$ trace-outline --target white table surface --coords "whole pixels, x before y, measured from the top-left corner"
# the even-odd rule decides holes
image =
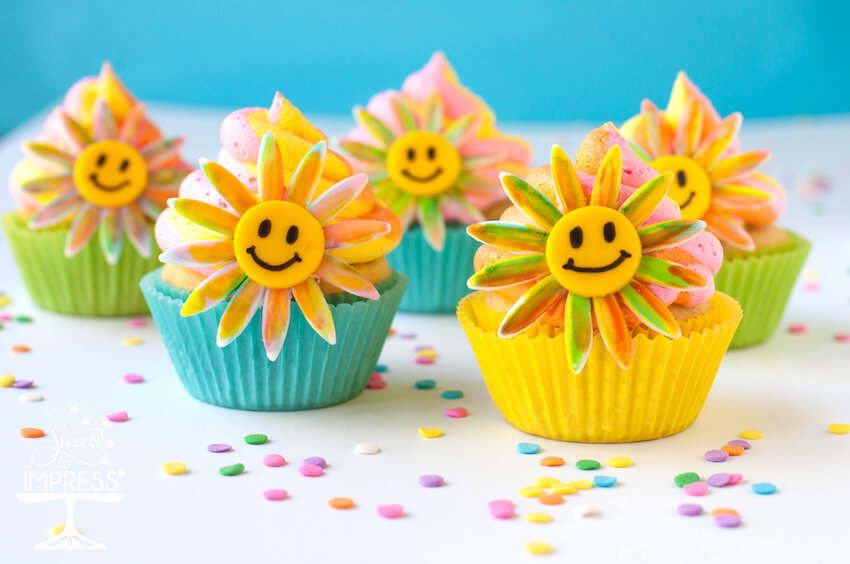
[[[0,243],[0,286],[14,301],[1,312],[34,316],[31,324],[7,323],[0,333],[0,372],[37,381],[35,390],[0,389],[0,562],[257,562],[263,559],[305,562],[435,562],[443,560],[478,562],[534,561],[523,549],[528,540],[550,541],[556,551],[547,559],[562,562],[837,562],[850,560],[850,538],[846,507],[850,497],[850,436],[827,433],[830,422],[850,422],[850,343],[835,342],[834,334],[850,332],[850,150],[850,118],[843,117],[747,122],[742,136],[745,148],[770,148],[775,155],[766,169],[787,187],[791,204],[781,223],[807,235],[815,245],[776,336],[761,347],[727,353],[701,416],[691,428],[674,437],[637,444],[583,445],[535,438],[509,427],[491,403],[471,350],[454,316],[397,315],[395,328],[419,335],[416,339],[389,338],[382,355],[388,388],[368,391],[342,406],[299,413],[253,413],[218,408],[193,400],[182,389],[155,327],[131,328],[126,319],[104,320],[75,319],[38,310],[28,299],[6,242]],[[24,441],[17,432],[25,425],[49,430],[72,415],[98,428],[108,413],[125,410],[132,419],[105,427],[110,471],[121,471],[116,491],[125,495],[118,504],[78,501],[74,517],[81,532],[106,546],[105,551],[35,551],[33,547],[49,538],[48,528],[65,520],[62,501],[26,504],[18,501],[36,447],[52,444],[51,437]],[[616,488],[582,491],[553,508],[517,495],[517,490],[542,475],[567,480],[591,477],[573,466],[581,458],[605,459],[623,455],[634,459],[633,467],[597,471],[620,478]],[[219,146],[218,126],[227,111],[154,105],[150,111],[167,134],[185,134],[188,158],[213,157]],[[573,154],[589,124],[542,124],[510,128],[532,138],[538,163],[555,141]],[[714,490],[704,498],[688,498],[672,482],[683,471],[744,473],[745,484]],[[714,465],[703,460],[704,451],[724,445],[745,428],[766,433],[745,455]],[[706,508],[729,507],[739,510],[744,523],[739,529],[720,529],[707,514],[693,519],[676,515],[678,504],[696,500]],[[0,140],[0,176],[5,176],[19,156],[19,143],[37,133],[39,117]],[[300,460],[318,454],[330,462],[325,477],[309,479],[297,473]],[[489,517],[487,502],[501,497],[515,501],[518,515],[504,522]],[[440,355],[434,366],[414,365],[414,346],[432,344]],[[377,517],[377,504],[402,503],[406,516],[393,521]],[[433,473],[444,475],[447,485],[436,490],[418,486],[418,475]],[[332,137],[346,131],[347,119],[315,119]],[[827,193],[807,197],[815,173],[832,179]],[[326,501],[335,496],[352,497],[357,507],[347,511],[330,510]],[[164,475],[161,463],[184,460],[190,472],[182,476]],[[264,468],[260,459],[272,452],[283,454],[290,463],[281,468]],[[263,500],[263,489],[286,488],[292,497],[280,503]],[[357,442],[375,442],[383,451],[374,457],[353,454]],[[248,470],[239,477],[222,477],[218,467],[242,461]],[[780,487],[774,496],[755,495],[751,483],[771,481]],[[246,446],[241,438],[248,433],[266,433],[272,441],[262,446]],[[544,448],[539,456],[518,455],[517,442],[536,442]],[[545,510],[555,518],[548,524],[527,524],[524,514]],[[599,517],[578,519],[572,513],[581,503],[598,507]],[[444,437],[428,440],[418,436],[418,426],[442,427]],[[543,468],[538,461],[544,455],[562,455],[567,466]],[[466,419],[448,419],[443,410],[460,405],[470,410]],[[207,443],[228,442],[235,450],[225,454],[207,453]],[[130,371],[145,375],[144,384],[127,385],[121,377]],[[415,390],[415,380],[435,378],[436,390]],[[441,399],[441,390],[462,389],[463,400]],[[44,395],[41,403],[19,402],[25,391]],[[8,352],[15,342],[32,346],[29,355]],[[13,207],[8,192],[0,189],[0,211]],[[789,323],[805,323],[806,335],[788,334]],[[142,337],[141,346],[122,346],[123,337]],[[820,283],[817,291],[804,289],[806,279]]]

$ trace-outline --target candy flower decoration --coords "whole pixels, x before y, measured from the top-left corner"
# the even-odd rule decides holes
[[[608,151],[596,175],[589,202],[572,163],[561,147],[553,146],[551,157],[551,167],[557,202],[553,202],[533,186],[517,176],[503,173],[500,178],[511,201],[533,221],[536,227],[505,221],[482,222],[468,227],[468,233],[478,241],[516,254],[485,267],[469,279],[468,287],[478,290],[494,290],[532,281],[537,281],[507,312],[498,330],[499,337],[509,338],[522,332],[548,312],[564,307],[564,333],[569,364],[575,373],[581,372],[591,350],[594,326],[598,330],[609,352],[621,367],[628,368],[634,356],[634,346],[622,307],[632,313],[640,323],[667,337],[679,338],[681,329],[665,305],[644,284],[655,284],[679,290],[694,290],[709,284],[699,274],[679,264],[651,256],[652,252],[683,243],[700,233],[705,227],[704,222],[696,219],[679,219],[641,226],[666,196],[673,176],[669,172],[650,179],[617,208],[622,175],[622,158],[619,146],[615,145]]]
[[[758,168],[768,160],[770,152],[765,150],[737,153],[738,135],[742,122],[742,115],[736,112],[721,120],[714,109],[680,72],[667,111],[661,112],[648,98],[642,101],[640,114],[624,125],[623,130],[638,155],[659,172],[671,171],[674,175],[675,183],[669,194],[679,206],[684,218],[703,218],[709,231],[731,246],[747,250],[755,249],[754,242],[744,226],[745,222],[741,217],[771,202],[773,198],[771,190],[780,190],[773,180],[757,172]]]
[[[74,149],[67,151],[47,142],[26,142],[23,148],[29,159],[45,173],[21,184],[20,189],[43,202],[28,221],[31,229],[48,228],[72,219],[64,251],[66,257],[72,257],[85,247],[97,230],[102,252],[108,263],[115,264],[121,255],[125,231],[133,245],[144,258],[151,255],[150,221],[155,221],[162,209],[158,201],[163,193],[176,190],[187,172],[182,167],[173,167],[174,160],[183,144],[183,138],[159,140],[141,146],[145,126],[143,105],[133,105],[119,129],[111,109],[104,98],[98,96],[93,109],[93,126],[91,132],[65,112],[59,114],[64,136]]]
[[[398,136],[390,126],[364,108],[355,107],[354,118],[376,140],[377,146],[349,140],[341,142],[342,148],[355,158],[366,163],[370,182],[376,186],[376,196],[399,216],[403,229],[407,227],[416,215],[422,227],[427,241],[434,250],[442,250],[445,237],[445,220],[441,207],[449,203],[461,208],[477,221],[484,220],[481,212],[467,200],[467,195],[479,191],[492,191],[489,181],[476,173],[476,169],[494,164],[502,158],[502,153],[465,155],[463,143],[477,136],[484,122],[476,113],[469,113],[455,120],[444,119],[443,104],[438,94],[434,92],[420,112],[399,97],[393,100],[394,108],[404,131]]]
[[[360,194],[367,184],[367,176],[362,173],[345,178],[315,198],[314,194],[324,167],[327,145],[321,140],[302,159],[289,184],[285,186],[281,152],[274,134],[268,131],[262,139],[257,166],[258,197],[223,166],[213,161],[202,161],[203,173],[235,213],[193,199],[169,199],[169,206],[191,222],[219,234],[221,238],[188,242],[164,252],[160,257],[163,262],[188,267],[219,267],[190,294],[181,310],[182,316],[191,316],[208,310],[232,295],[219,324],[216,344],[222,348],[241,335],[259,307],[263,307],[262,334],[268,359],[277,360],[284,343],[290,319],[290,297],[294,299],[310,326],[331,345],[336,343],[336,334],[332,314],[317,279],[357,296],[373,300],[380,297],[374,285],[348,264],[329,255],[327,251],[364,244],[387,233],[391,227],[384,221],[357,219],[333,223],[334,218]]]

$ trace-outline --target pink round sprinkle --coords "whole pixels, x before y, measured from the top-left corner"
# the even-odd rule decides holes
[[[403,506],[398,504],[390,504],[388,505],[382,505],[378,506],[377,511],[380,517],[389,519],[393,519],[401,516],[403,512]]]
[[[416,363],[422,365],[431,365],[435,362],[434,358],[423,356],[417,356],[415,360]]]
[[[446,409],[445,415],[449,417],[456,418],[465,418],[468,414],[467,409],[462,407],[457,407],[453,408]]]
[[[791,334],[804,334],[807,332],[807,328],[805,324],[791,324],[788,329]]]
[[[490,501],[488,504],[492,517],[499,519],[508,519],[514,516],[514,505],[511,500],[502,499]]]
[[[710,476],[707,481],[708,485],[714,487],[723,487],[729,484],[731,478],[731,474],[727,473],[718,473]]]
[[[811,292],[818,291],[820,287],[819,283],[815,282],[808,282],[804,284],[804,289],[807,291]]]
[[[683,491],[688,495],[693,496],[701,496],[705,495],[708,491],[708,486],[703,482],[695,482],[687,484],[683,487]]]
[[[836,342],[850,342],[850,334],[844,333],[839,333],[841,334],[836,334],[834,338]]]
[[[263,464],[269,467],[279,467],[285,465],[285,459],[282,455],[273,453],[265,456],[262,461]]]
[[[735,439],[737,440],[732,440],[727,443],[727,445],[736,446],[740,446],[744,448],[745,450],[749,450],[751,447],[750,443],[744,440],[740,439]]]
[[[727,485],[734,485],[742,481],[743,479],[743,475],[741,474],[733,473],[731,474],[730,475],[730,479]]]
[[[142,382],[144,379],[142,375],[138,374],[125,374],[123,378],[126,383],[134,384]]]
[[[229,444],[219,443],[211,444],[207,446],[208,452],[217,453],[229,452],[232,448]]]
[[[129,320],[129,325],[136,328],[145,327],[147,324],[146,320],[141,318],[134,318]]]
[[[726,460],[729,455],[726,451],[720,450],[710,450],[705,453],[705,460],[712,462],[722,462]]]
[[[367,389],[383,389],[387,387],[387,383],[383,379],[379,379],[373,378],[368,381],[366,385]]]
[[[313,465],[318,466],[323,469],[327,467],[327,464],[324,458],[317,456],[313,456],[315,457],[310,457],[303,460],[303,465]]]
[[[440,487],[444,484],[444,480],[442,476],[436,475],[423,475],[419,477],[419,483],[421,486],[431,488],[436,487]]]
[[[702,507],[698,504],[694,503],[685,503],[678,506],[677,510],[680,515],[687,516],[696,516],[701,515],[703,511]]]
[[[12,315],[10,314],[0,314],[0,322],[10,322],[12,319]]]
[[[726,514],[720,514],[715,517],[715,522],[718,526],[723,527],[736,527],[740,526],[741,522],[740,516],[736,515]]]
[[[117,412],[106,416],[108,420],[114,422],[124,422],[128,420],[128,414],[124,411],[120,411],[122,412]]]
[[[285,500],[288,496],[288,492],[284,489],[268,489],[263,492],[264,498],[268,500],[273,501]]]
[[[33,386],[33,381],[27,380],[22,380],[20,381],[15,381],[12,385],[12,387],[17,388],[29,388]]]
[[[304,476],[309,477],[315,477],[322,476],[324,472],[323,468],[319,466],[310,464],[305,464],[299,468],[299,472]]]

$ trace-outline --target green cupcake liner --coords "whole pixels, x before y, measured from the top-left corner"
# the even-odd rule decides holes
[[[743,319],[731,342],[730,348],[739,348],[753,345],[764,341],[772,335],[779,323],[795,283],[811,247],[810,242],[789,231],[790,241],[776,247],[755,252],[751,254],[728,257],[715,277],[716,289],[733,297],[741,304],[743,311]]]
[[[308,324],[299,308],[292,307],[289,329],[279,358],[274,362],[268,361],[262,340],[260,311],[237,338],[223,349],[216,345],[216,334],[219,322],[227,304],[223,303],[203,313],[188,317],[181,317],[180,310],[189,292],[163,281],[159,269],[143,277],[140,285],[181,382],[189,394],[204,402],[224,407],[257,411],[290,411],[320,408],[348,401],[363,392],[375,367],[407,283],[406,276],[395,273],[377,286],[380,296],[379,300],[367,300],[347,294],[328,296],[336,330],[337,344],[329,345]]]
[[[2,223],[23,279],[33,301],[41,308],[59,313],[83,316],[116,316],[147,315],[148,309],[138,285],[143,276],[160,265],[155,252],[148,258],[142,257],[125,236],[120,260],[114,266],[106,262],[95,237],[79,253],[70,258],[65,257],[64,248],[68,230],[68,226],[37,230],[28,229],[25,221],[15,211],[2,215]],[[150,228],[153,238],[153,224]]]
[[[467,234],[465,225],[447,225],[445,244],[442,252],[434,251],[428,243],[421,228],[417,225],[412,225],[404,234],[398,247],[387,256],[387,261],[392,268],[407,275],[410,279],[410,283],[399,308],[401,312],[420,313],[454,313],[460,299],[472,292],[465,283],[474,273],[473,260],[476,250],[481,245]]]

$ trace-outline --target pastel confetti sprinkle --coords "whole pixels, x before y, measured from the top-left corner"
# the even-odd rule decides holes
[[[834,340],[837,342],[850,342],[850,333],[841,333],[834,336]]]
[[[13,388],[23,389],[24,388],[29,388],[33,386],[34,382],[30,380],[22,380],[18,381],[15,381],[12,385]]]
[[[805,334],[807,331],[807,326],[804,324],[793,324],[788,327],[789,333],[794,334]]]
[[[696,482],[700,481],[700,477],[697,473],[693,472],[685,472],[677,475],[674,479],[676,485],[681,488],[690,483]]]
[[[265,455],[262,461],[263,465],[270,467],[279,467],[285,465],[286,463],[285,459],[282,455],[274,453]]]
[[[109,421],[116,422],[126,422],[128,419],[128,415],[126,411],[120,411],[122,412],[117,412],[106,416]]]
[[[541,448],[539,444],[531,443],[517,443],[517,451],[521,454],[531,455],[536,454],[540,452]]]
[[[147,323],[145,319],[139,318],[134,318],[129,320],[129,326],[135,328],[139,328],[147,326]]]
[[[537,497],[545,493],[543,488],[534,484],[533,486],[526,486],[519,489],[518,494],[523,497]]]
[[[732,528],[737,527],[741,525],[741,520],[740,516],[736,515],[724,514],[718,514],[714,519],[716,524],[721,527],[728,528]]]
[[[392,519],[400,517],[403,513],[403,506],[398,504],[390,504],[388,505],[381,505],[377,507],[378,515],[384,518],[388,519]]]
[[[541,541],[533,541],[525,543],[525,549],[528,553],[538,555],[543,555],[551,553],[553,550],[552,546],[549,543]]]
[[[596,486],[600,487],[607,488],[611,487],[615,485],[617,481],[617,477],[598,475],[600,476],[594,476],[593,481]]]
[[[561,483],[551,485],[551,491],[553,494],[564,495],[570,495],[574,494],[577,490],[573,485]]]
[[[134,374],[130,373],[124,375],[123,378],[125,383],[134,384],[143,382],[144,380],[143,376],[139,374]]]
[[[370,378],[366,385],[367,389],[383,389],[387,387],[387,382],[385,381],[379,375],[376,377],[374,376]]]
[[[436,382],[432,379],[422,379],[424,380],[419,380],[415,382],[415,389],[426,390],[432,389],[436,386]]]
[[[514,506],[512,501],[503,499],[498,500],[494,500],[487,503],[492,517],[496,519],[508,519],[514,516]]]
[[[375,366],[375,371],[381,373],[386,372],[388,369],[387,365],[379,364]]]
[[[20,433],[23,438],[37,438],[44,437],[45,433],[42,429],[27,427],[20,429]]]
[[[58,525],[53,525],[49,530],[50,535],[53,536],[57,536],[61,534],[64,530],[66,525],[62,524],[56,524]]]
[[[454,408],[450,408],[445,411],[445,415],[452,418],[465,418],[468,414],[467,409],[462,407],[456,407]]]
[[[744,447],[739,445],[726,445],[720,448],[731,456],[738,456],[744,453],[745,451]]]
[[[601,466],[600,462],[590,459],[584,459],[578,460],[575,464],[577,469],[584,470],[594,470],[600,468]]]
[[[742,481],[743,479],[743,474],[733,473],[731,474],[730,475],[730,479],[727,485],[734,485]]]
[[[846,434],[850,433],[850,424],[838,423],[831,423],[828,428],[829,432],[836,434]]]
[[[318,466],[324,470],[327,466],[327,461],[322,457],[316,456],[312,456],[314,457],[309,457],[303,460],[302,464],[307,465],[313,465]]]
[[[431,488],[440,487],[444,485],[444,480],[442,476],[436,475],[423,475],[419,477],[419,484],[424,487]]]
[[[135,346],[139,345],[143,343],[143,339],[136,337],[127,337],[122,339],[122,344],[125,346]]]
[[[317,465],[310,464],[306,464],[299,467],[299,471],[303,476],[308,477],[316,477],[323,476],[324,472],[323,468]]]
[[[563,458],[555,456],[547,456],[542,458],[540,462],[542,466],[554,467],[561,466],[565,464],[565,462]]]
[[[723,487],[729,484],[731,478],[731,474],[727,473],[717,473],[710,476],[707,481],[707,484],[712,487]]]
[[[442,436],[442,431],[438,428],[427,428],[421,427],[417,430],[421,436],[425,438],[437,438]]]
[[[607,464],[612,467],[619,468],[629,467],[633,464],[632,460],[628,457],[624,456],[618,457],[612,457],[607,460]]]
[[[764,437],[764,433],[760,431],[756,430],[745,430],[740,432],[740,436],[744,439],[752,440],[756,440],[760,439]]]
[[[550,514],[540,512],[542,513],[528,513],[525,517],[525,521],[531,523],[548,523],[552,521],[552,518]]]
[[[30,323],[33,321],[32,317],[20,315],[14,318],[15,321],[21,323]]]
[[[4,374],[0,376],[0,387],[5,388],[10,387],[14,384],[15,380],[14,376],[10,374]]]
[[[727,444],[729,445],[740,446],[744,448],[745,450],[749,450],[751,447],[750,443],[744,440],[738,439],[730,441]]]
[[[415,359],[415,363],[422,365],[432,365],[436,362],[433,358],[421,356],[417,356]]]
[[[599,510],[593,506],[589,505],[580,505],[574,509],[574,516],[578,518],[582,518],[596,516],[600,514]]]
[[[717,508],[711,511],[711,517],[716,517],[719,515],[734,515],[736,516],[740,514],[734,509],[728,508]]]
[[[268,489],[263,492],[263,497],[268,500],[273,501],[278,501],[287,499],[289,493],[284,489]]]
[[[415,339],[417,336],[417,334],[413,332],[408,332],[406,333],[398,333],[398,336],[403,339],[408,340]]]
[[[10,348],[11,352],[18,353],[26,353],[31,352],[31,350],[29,346],[21,344],[15,344],[17,345],[12,345]]]
[[[723,450],[718,450],[714,449],[706,452],[705,455],[705,460],[712,462],[722,462],[728,459],[729,453]]]
[[[376,444],[372,443],[359,443],[355,445],[354,450],[355,454],[364,455],[372,455],[380,453],[380,448]]]
[[[555,484],[560,483],[559,479],[552,477],[539,477],[535,479],[535,485],[539,486],[543,488],[548,488]]]
[[[245,470],[245,466],[241,463],[235,463],[235,464],[224,466],[219,469],[219,473],[223,476],[235,476],[241,474]]]
[[[441,396],[445,399],[459,399],[464,397],[464,393],[459,390],[447,390],[442,392]]]
[[[260,445],[265,444],[268,440],[268,436],[264,434],[249,434],[244,437],[244,442],[251,445]]]
[[[186,464],[182,462],[167,462],[162,464],[162,468],[165,473],[169,475],[180,475],[185,473],[186,469]]]
[[[678,506],[677,511],[680,515],[685,516],[700,516],[703,512],[703,508],[699,504],[691,503],[685,503]]]
[[[428,348],[429,349],[424,349],[418,352],[417,355],[419,357],[429,358],[434,359],[438,356],[435,350]]]
[[[776,492],[777,488],[774,484],[765,482],[751,484],[751,488],[754,493],[762,495],[770,495]]]
[[[232,449],[231,445],[222,443],[215,443],[207,446],[207,451],[214,453],[221,453],[230,451]]]
[[[24,393],[19,396],[19,401],[23,403],[34,403],[39,402],[44,400],[44,397],[40,394],[34,392],[30,393]]]
[[[557,493],[552,493],[539,496],[538,499],[542,504],[547,505],[558,505],[564,502],[562,495]]]
[[[354,506],[354,502],[351,498],[343,497],[336,497],[329,500],[329,506],[335,509],[345,510],[350,508]]]
[[[703,482],[693,482],[684,486],[683,490],[687,495],[692,496],[705,496],[708,492],[708,486]]]
[[[590,489],[594,487],[593,481],[589,480],[572,480],[566,484],[575,488],[575,489],[582,490]]]

